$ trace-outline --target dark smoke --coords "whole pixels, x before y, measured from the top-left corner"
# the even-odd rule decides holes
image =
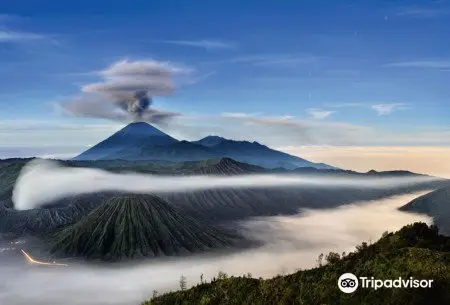
[[[133,115],[133,116],[136,120],[142,118],[145,111],[147,111],[152,103],[152,98],[148,95],[146,91],[137,91],[132,98],[123,100],[117,102],[120,108],[128,112]]]
[[[173,66],[168,63],[155,61],[151,60],[147,61],[132,61],[124,60],[115,63],[106,69],[99,72],[100,81],[84,85],[81,89],[82,96],[67,103],[61,105],[64,111],[72,115],[86,117],[104,118],[123,121],[145,121],[155,123],[161,123],[172,117],[177,116],[177,113],[164,111],[150,108],[153,104],[153,97],[157,96],[168,95],[174,92],[176,88],[174,81],[174,75],[178,73],[187,73],[188,71]]]

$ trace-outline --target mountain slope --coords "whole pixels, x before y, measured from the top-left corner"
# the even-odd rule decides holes
[[[117,153],[124,149],[131,149],[135,148],[139,149],[143,144],[156,146],[172,144],[179,141],[164,133],[158,129],[144,122],[136,122],[128,125],[111,136],[74,158],[74,160],[98,160],[103,158],[114,159],[121,159],[121,155]]]
[[[130,194],[114,197],[109,199],[95,210],[72,226],[64,229],[53,237],[52,252],[70,256],[83,257],[88,259],[119,260],[124,258],[147,257],[166,255],[175,255],[231,246],[238,238],[234,235],[188,216],[183,215],[175,208],[163,200],[153,195]]]
[[[143,142],[142,145],[129,147],[123,149],[110,155],[105,156],[100,160],[106,160],[119,159],[132,161],[145,160],[158,160],[174,162],[193,161],[197,161],[215,158],[219,156],[218,155],[204,146],[186,141],[180,141],[176,142],[163,145],[153,145],[153,143],[147,143]]]
[[[195,143],[203,145],[209,148],[217,154],[222,156],[231,158],[238,161],[260,166],[267,168],[274,168],[281,167],[289,169],[293,169],[299,167],[311,167],[327,169],[333,168],[333,167],[320,163],[314,163],[304,159],[279,151],[270,148],[257,142],[237,141],[227,139],[216,136],[209,136],[195,142]]]
[[[413,305],[436,304],[450,304],[450,237],[439,236],[436,230],[422,223],[417,223],[405,227],[397,232],[385,235],[378,241],[370,246],[365,243],[356,247],[357,251],[342,257],[337,253],[330,255],[325,266],[303,271],[299,271],[291,275],[281,276],[266,280],[247,277],[228,277],[221,273],[218,280],[214,279],[211,283],[200,284],[188,290],[168,293],[148,301],[143,305],[188,305],[192,304],[215,305],[241,304],[246,305],[275,305],[306,304],[310,305],[331,304],[360,305],[383,305],[406,304]],[[340,276],[348,271],[359,277],[365,277],[385,280],[390,279],[394,280],[400,277],[404,280],[413,279],[434,279],[431,288],[401,289],[392,289],[385,288],[376,290],[372,288],[361,288],[361,281],[358,288],[354,293],[346,294],[341,292],[338,288],[337,283]]]
[[[13,209],[13,204],[11,199],[0,203],[0,233],[11,233],[18,236],[25,235],[37,235],[55,232],[59,228],[72,224],[101,204],[105,199],[118,194],[115,192],[99,192],[90,194],[78,195],[59,200],[43,208],[20,211]]]
[[[26,159],[12,159],[0,160],[0,201],[7,200],[11,198],[13,190],[14,184],[20,173],[24,165],[33,159],[28,158]]]
[[[219,158],[205,161],[203,166],[198,167],[192,171],[192,174],[199,175],[235,175],[244,174],[263,173],[267,173],[267,170],[261,167],[245,163],[239,162],[229,158]]]
[[[416,199],[401,207],[400,210],[405,211],[417,213],[425,214],[433,218],[434,223],[439,227],[442,233],[450,236],[450,187],[445,187],[429,193],[422,196]]]

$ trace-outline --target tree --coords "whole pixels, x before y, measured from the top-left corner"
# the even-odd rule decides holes
[[[152,297],[152,299],[155,299],[158,295],[158,294],[157,290],[153,290]]]
[[[229,276],[224,272],[220,271],[218,273],[218,279],[221,280],[225,279]]]
[[[185,290],[186,288],[186,277],[183,275],[181,275],[179,282],[180,288],[181,290]]]
[[[362,244],[357,246],[356,247],[357,251],[359,252],[367,248],[368,246],[367,242],[362,242]]]
[[[431,224],[430,229],[434,235],[438,235],[439,233],[439,229],[436,225],[432,225]]]
[[[327,254],[326,258],[325,258],[328,264],[332,264],[338,262],[340,259],[340,255],[338,253],[334,252],[329,252],[331,253]]]
[[[323,264],[323,259],[324,255],[322,252],[318,257],[317,262],[319,267],[321,267]]]

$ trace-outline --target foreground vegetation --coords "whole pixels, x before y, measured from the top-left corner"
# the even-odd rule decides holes
[[[357,305],[364,304],[370,305],[383,304],[450,304],[450,238],[438,234],[438,229],[433,226],[429,227],[422,223],[417,223],[405,227],[395,233],[385,233],[380,240],[373,244],[369,245],[365,243],[357,247],[357,251],[344,255],[330,253],[324,257],[326,264],[322,265],[322,256],[318,259],[319,267],[285,276],[279,276],[269,280],[255,279],[248,276],[228,278],[223,272],[210,283],[201,283],[191,289],[185,290],[185,281],[180,280],[181,291],[173,292],[155,297],[142,305],[179,304],[193,304],[197,305],[216,304],[220,305],[243,304],[259,304],[263,305],[274,304],[353,304]],[[400,277],[407,280],[411,277],[418,279],[434,279],[432,288],[398,289],[383,288],[376,290],[369,288],[360,288],[352,294],[344,294],[338,289],[337,282],[340,275],[347,272],[354,273],[357,277],[361,276],[374,277],[378,279],[396,279]]]

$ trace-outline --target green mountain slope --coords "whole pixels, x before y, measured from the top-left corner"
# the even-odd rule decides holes
[[[88,259],[117,260],[125,258],[148,257],[167,255],[175,255],[231,246],[240,239],[230,232],[216,228],[209,224],[181,214],[179,211],[161,199],[152,195],[130,194],[111,198],[89,214],[73,225],[64,229],[53,237],[53,243],[52,252],[68,256],[83,257]]]
[[[319,304],[372,305],[407,304],[412,305],[421,304],[450,304],[450,237],[439,235],[435,227],[430,227],[422,223],[416,223],[405,227],[395,233],[386,234],[378,241],[371,245],[363,244],[357,247],[357,251],[340,258],[338,254],[329,254],[326,265],[309,270],[301,271],[285,276],[279,276],[269,280],[255,279],[247,277],[237,277],[227,278],[223,275],[209,283],[200,284],[188,290],[168,293],[148,301],[143,305],[186,305],[191,304],[200,305],[229,305],[233,304],[264,305],[301,304],[310,305]],[[401,278],[433,279],[432,288],[400,289],[390,289],[384,288],[376,290],[369,288],[358,288],[356,292],[349,294],[342,293],[338,288],[337,283],[339,276],[350,271],[358,277],[362,276],[384,280]]]
[[[432,217],[434,222],[440,229],[443,234],[450,236],[450,187],[445,187],[429,193],[415,199],[399,209],[405,211],[425,214]]]

